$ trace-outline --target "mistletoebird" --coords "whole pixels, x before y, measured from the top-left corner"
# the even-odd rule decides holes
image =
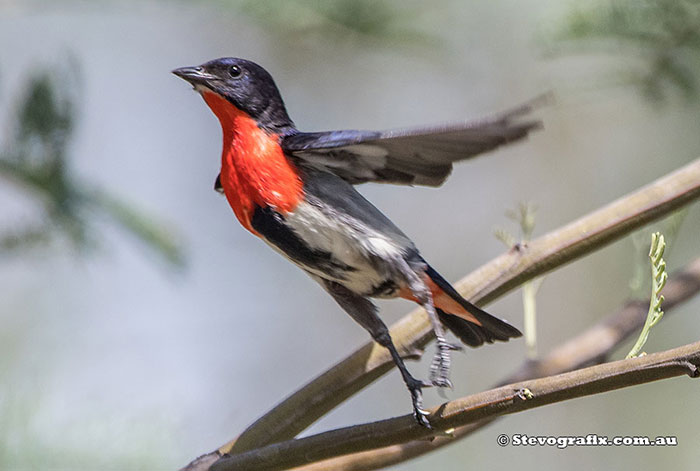
[[[307,273],[323,287],[351,317],[367,330],[375,341],[388,349],[412,396],[414,416],[421,425],[431,427],[422,406],[422,388],[428,386],[449,387],[450,351],[461,348],[446,341],[445,328],[449,329],[465,344],[473,347],[521,336],[521,332],[506,322],[485,312],[462,297],[422,256],[412,241],[381,212],[355,189],[355,185],[368,182],[440,187],[450,173],[454,163],[524,138],[542,123],[525,117],[532,109],[526,105],[487,119],[435,127],[388,131],[355,131],[300,132],[289,117],[278,89],[269,73],[254,62],[237,58],[219,58],[198,66],[178,68],[172,72],[193,85],[219,120],[223,131],[223,146],[221,170],[214,187],[224,194],[241,224]],[[415,301],[426,310],[437,341],[437,350],[431,366],[429,382],[418,380],[408,371],[371,299],[397,297]]]

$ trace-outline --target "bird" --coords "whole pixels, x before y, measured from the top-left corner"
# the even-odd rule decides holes
[[[241,225],[307,273],[326,290],[339,306],[367,331],[375,342],[388,350],[411,396],[414,418],[422,426],[430,428],[428,413],[423,408],[422,389],[428,387],[449,388],[451,352],[463,348],[446,340],[446,328],[467,345],[473,347],[522,336],[521,332],[509,323],[491,315],[467,300],[423,258],[413,242],[385,215],[356,190],[356,185],[371,182],[405,185],[440,186],[450,174],[454,163],[523,139],[532,131],[541,127],[541,122],[529,117],[533,107],[532,102],[485,119],[431,127],[384,131],[344,130],[340,131],[304,132],[298,130],[289,116],[278,88],[270,74],[258,64],[242,58],[225,57],[212,60],[200,65],[177,68],[172,73],[190,83],[220,121],[223,137],[220,174],[215,179],[214,189],[224,194]],[[406,367],[374,303],[373,299],[405,298],[425,308],[436,340],[436,352],[430,367],[429,380],[417,380]]]

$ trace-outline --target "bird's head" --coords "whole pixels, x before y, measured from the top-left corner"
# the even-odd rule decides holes
[[[261,128],[277,133],[294,127],[293,123],[289,117],[278,89],[272,77],[265,69],[253,62],[238,58],[219,58],[197,66],[184,67],[173,70],[172,73],[192,84],[195,89],[206,98],[206,94],[213,93],[224,99],[229,103],[255,120]]]

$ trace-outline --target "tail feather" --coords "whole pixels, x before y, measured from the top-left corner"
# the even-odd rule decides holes
[[[466,344],[473,347],[496,341],[503,341],[522,336],[520,331],[505,321],[492,316],[463,298],[436,270],[429,266],[425,273],[439,289],[466,311],[467,315],[461,315],[457,312],[448,312],[436,305],[437,311],[441,322]]]

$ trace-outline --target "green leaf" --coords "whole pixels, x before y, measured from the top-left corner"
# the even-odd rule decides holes
[[[663,315],[661,305],[664,299],[661,292],[666,283],[668,276],[666,269],[666,263],[662,258],[666,247],[666,243],[663,235],[658,232],[652,234],[650,250],[648,255],[651,262],[652,284],[652,290],[649,310],[646,321],[638,339],[631,351],[627,354],[626,358],[633,358],[639,356],[642,349],[648,338],[651,328],[657,324],[661,319]]]

